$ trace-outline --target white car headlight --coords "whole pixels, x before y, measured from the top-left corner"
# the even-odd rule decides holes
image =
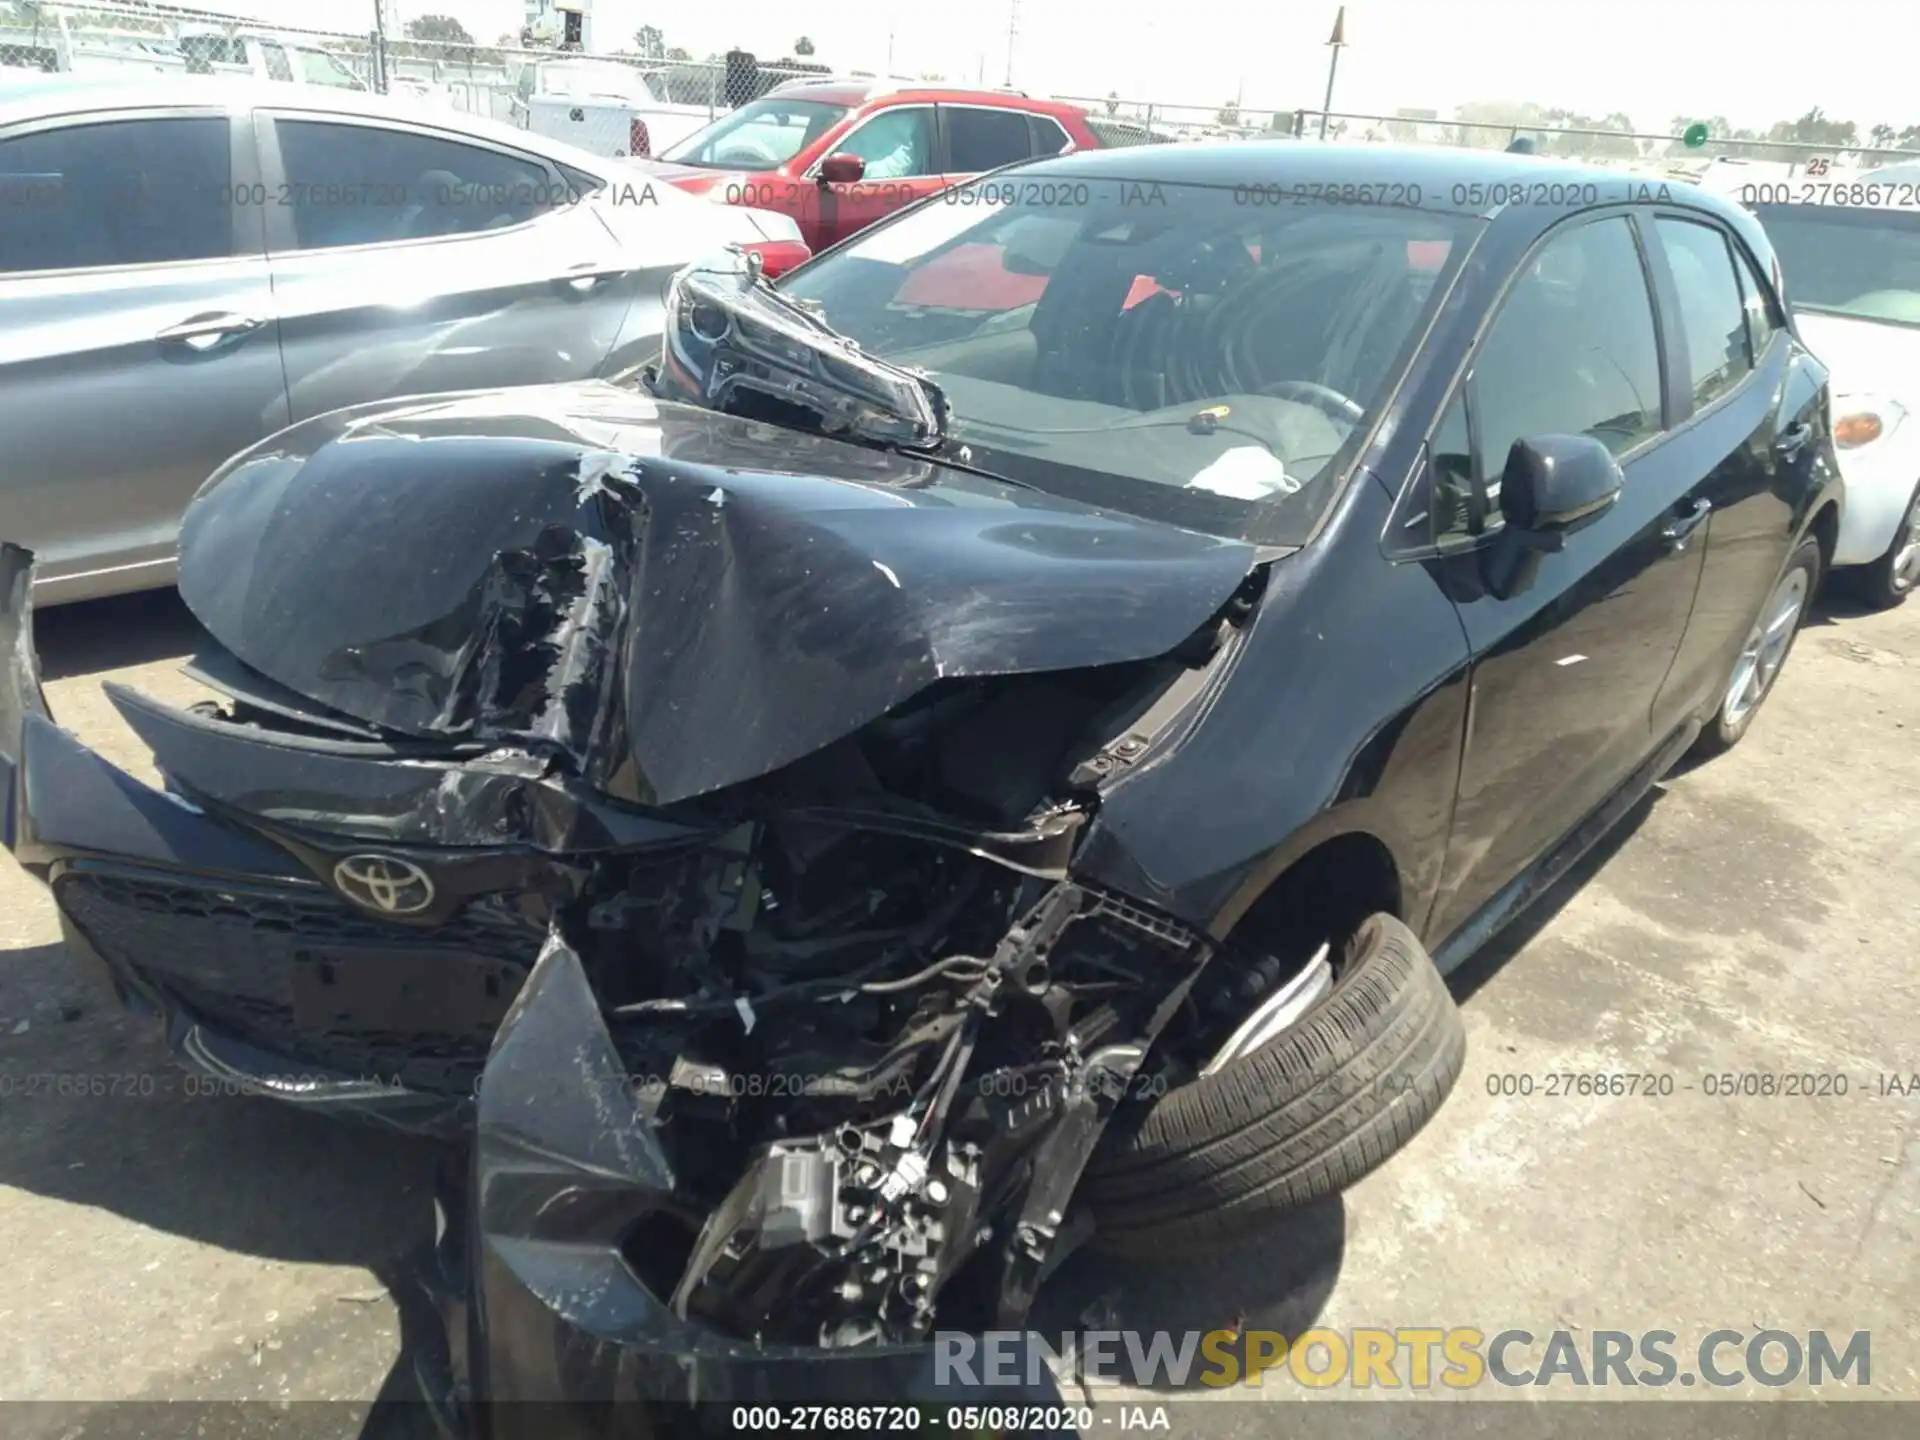
[[[1835,395],[1832,404],[1834,417],[1833,434],[1836,447],[1842,450],[1853,450],[1880,441],[1895,430],[1907,414],[1905,407],[1889,396],[1869,395]]]

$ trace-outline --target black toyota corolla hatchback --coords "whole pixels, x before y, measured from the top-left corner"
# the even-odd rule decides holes
[[[1441,978],[1557,876],[1687,750],[1735,744],[1771,688],[1821,574],[1839,512],[1823,369],[1796,339],[1765,235],[1740,211],[1682,186],[1470,152],[1236,144],[1074,154],[1000,173],[918,205],[770,286],[738,255],[676,279],[659,363],[629,383],[429,397],[330,413],[230,461],[186,515],[179,588],[210,636],[191,671],[227,698],[186,712],[112,689],[168,784],[150,791],[55,727],[39,694],[26,624],[30,555],[7,550],[0,731],[6,841],[53,889],[74,958],[163,1024],[186,1062],[293,1102],[472,1136],[471,1186],[449,1200],[443,1251],[457,1305],[447,1391],[502,1399],[880,1397],[914,1394],[935,1331],[1018,1326],[1044,1275],[1076,1243],[1158,1252],[1227,1241],[1282,1208],[1339,1190],[1403,1143],[1440,1104],[1463,1063],[1462,1026]]]

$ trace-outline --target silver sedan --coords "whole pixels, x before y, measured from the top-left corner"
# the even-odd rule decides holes
[[[24,76],[0,80],[0,505],[0,538],[30,547],[42,560],[35,603],[53,604],[172,583],[178,522],[195,489],[229,456],[292,423],[328,410],[385,397],[585,379],[629,369],[657,345],[665,282],[687,261],[728,242],[760,250],[772,273],[806,255],[791,219],[697,200],[617,161],[491,122],[398,100],[197,77],[150,82]]]

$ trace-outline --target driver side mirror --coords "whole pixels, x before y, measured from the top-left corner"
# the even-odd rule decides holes
[[[848,184],[860,181],[864,177],[865,162],[862,157],[849,153],[837,153],[829,156],[822,162],[819,177],[820,184]]]
[[[1567,537],[1597,522],[1618,500],[1624,487],[1624,473],[1604,443],[1590,437],[1556,434],[1521,439],[1511,447],[1501,479],[1500,504],[1504,523],[1487,555],[1489,589],[1505,599],[1523,592],[1534,581],[1541,555],[1563,551]]]

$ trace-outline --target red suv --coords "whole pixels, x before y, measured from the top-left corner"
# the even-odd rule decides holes
[[[817,252],[933,191],[1018,160],[1102,146],[1084,112],[1073,106],[1005,91],[923,88],[900,89],[883,84],[804,82],[789,85],[731,112],[663,153],[649,168],[677,186],[720,202],[783,212],[797,221],[808,246]]]

